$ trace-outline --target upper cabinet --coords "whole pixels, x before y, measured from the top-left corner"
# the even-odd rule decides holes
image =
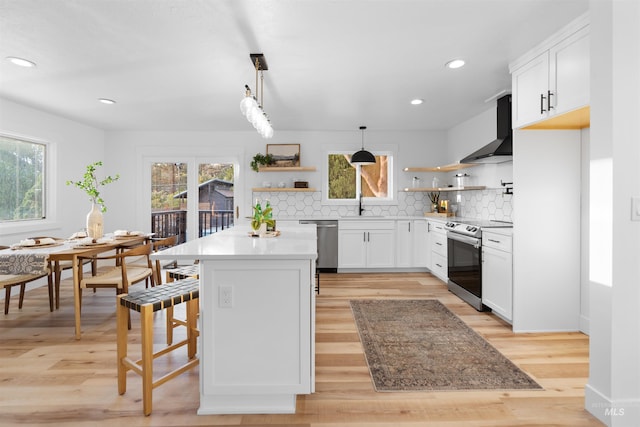
[[[532,129],[577,129],[589,126],[589,117],[590,43],[588,15],[583,15],[539,46],[510,65],[512,76],[513,108],[513,127]]]

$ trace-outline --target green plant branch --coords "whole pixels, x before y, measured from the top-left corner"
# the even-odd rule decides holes
[[[82,190],[89,196],[92,202],[101,206],[101,211],[106,213],[107,209],[104,201],[100,195],[99,187],[117,181],[121,176],[117,173],[114,177],[110,176],[105,177],[103,180],[98,180],[95,173],[98,166],[102,166],[104,164],[100,161],[87,165],[86,170],[81,181],[74,181],[70,180],[66,181],[66,185],[73,185]]]

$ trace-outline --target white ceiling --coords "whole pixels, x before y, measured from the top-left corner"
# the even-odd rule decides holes
[[[484,101],[502,90],[510,90],[509,63],[589,8],[585,0],[0,0],[0,97],[108,130],[251,130],[251,126],[238,111],[246,83],[255,91],[255,73],[248,54],[264,52],[269,68],[264,74],[264,108],[271,118],[276,134],[280,130],[357,130],[360,124],[374,130],[421,130],[446,129],[496,105]],[[38,63],[36,68],[20,68],[3,59],[8,56],[22,57]],[[464,58],[468,64],[461,69],[449,70],[443,65],[452,58]],[[413,97],[425,98],[425,104],[415,107],[408,103]],[[100,105],[98,98],[116,99],[116,105]]]

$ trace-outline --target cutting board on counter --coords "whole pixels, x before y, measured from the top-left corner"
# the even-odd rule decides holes
[[[441,218],[448,217],[452,217],[456,215],[452,212],[445,212],[441,213],[433,212],[426,212],[425,211],[424,216],[429,217],[443,217]]]

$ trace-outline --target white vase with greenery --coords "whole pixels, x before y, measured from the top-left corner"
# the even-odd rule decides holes
[[[117,173],[114,177],[108,176],[102,180],[98,180],[95,174],[97,166],[102,166],[102,162],[98,161],[87,166],[86,171],[81,181],[67,181],[66,185],[73,185],[83,190],[89,197],[92,203],[92,207],[86,218],[86,228],[88,236],[95,239],[102,237],[104,233],[103,213],[107,211],[104,200],[100,196],[99,187],[113,182],[118,180],[120,176]]]

